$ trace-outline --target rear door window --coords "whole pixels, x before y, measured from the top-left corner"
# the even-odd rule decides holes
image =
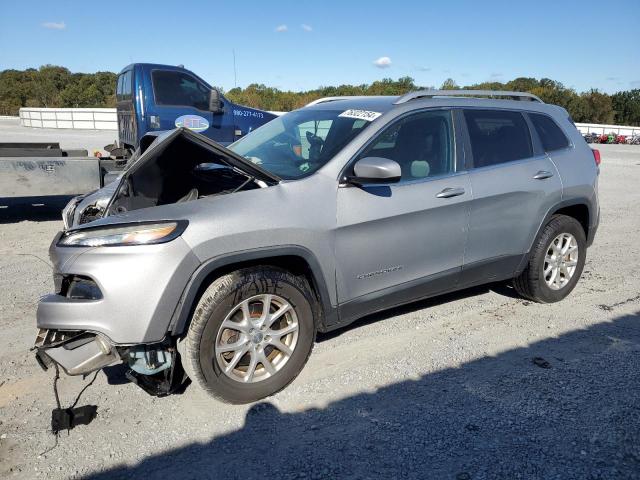
[[[209,106],[209,98],[210,90],[198,80],[192,76],[183,72],[157,70],[152,72],[152,78],[155,100],[157,104],[162,105],[187,106],[202,110],[208,110]]]
[[[523,115],[519,112],[500,110],[470,110],[463,111],[465,118],[470,138],[474,164],[474,168],[496,165],[512,161],[533,157],[533,151],[530,133]]]
[[[540,114],[528,113],[529,117],[535,128],[542,143],[545,152],[549,152],[557,150],[563,149],[569,146],[569,140],[554,120],[547,116]]]

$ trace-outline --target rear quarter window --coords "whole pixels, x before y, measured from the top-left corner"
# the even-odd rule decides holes
[[[566,148],[569,146],[570,142],[562,130],[553,119],[545,115],[532,113],[528,113],[529,117],[536,130],[544,148],[545,152],[549,152]]]

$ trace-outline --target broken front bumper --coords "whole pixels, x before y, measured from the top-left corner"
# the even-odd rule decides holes
[[[114,346],[109,343],[104,337],[94,333],[74,331],[60,331],[44,329],[40,329],[38,333],[34,347],[38,363],[46,370],[55,363],[59,365],[69,375],[83,375],[103,368],[119,360],[120,356]]]
[[[36,315],[38,328],[59,331],[76,331],[96,333],[118,346],[158,343],[166,336],[171,318],[186,284],[200,263],[181,237],[164,244],[114,247],[59,247],[55,238],[49,253],[54,266],[55,293],[40,298]],[[82,287],[76,292],[70,292],[71,285]]]

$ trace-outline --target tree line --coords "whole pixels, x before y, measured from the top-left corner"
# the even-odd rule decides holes
[[[579,93],[557,81],[545,78],[539,79],[522,77],[506,82],[485,82],[461,87],[452,79],[447,79],[439,88],[445,90],[467,89],[486,90],[502,90],[528,92],[538,96],[545,102],[560,105],[568,111],[574,121],[582,123],[616,124],[640,126],[640,89],[621,91],[611,95],[593,89]],[[232,101],[257,108],[275,111],[288,111],[299,108],[316,99],[328,96],[359,95],[401,95],[414,90],[436,88],[416,85],[412,77],[403,77],[397,80],[385,79],[368,84],[354,85],[343,85],[335,87],[321,87],[317,89],[300,92],[284,91],[261,84],[252,84],[245,88],[236,88],[229,90],[226,94]]]
[[[46,65],[37,69],[31,68],[24,70],[6,70],[0,71],[0,115],[17,115],[20,107],[70,107],[74,108],[83,107],[115,107],[116,74],[111,72],[99,72],[91,74],[79,73],[71,73],[67,68],[50,65]]]
[[[17,115],[20,107],[115,107],[115,89],[117,74],[110,72],[99,72],[91,74],[69,72],[67,68],[51,65],[46,65],[36,69],[0,71],[0,115]],[[610,123],[640,126],[640,89],[621,91],[611,95],[592,89],[586,92],[577,92],[559,82],[545,78],[520,77],[507,82],[485,82],[461,87],[452,79],[448,79],[441,85],[440,89],[478,89],[519,91],[533,93],[546,102],[561,105],[569,112],[574,121],[588,123]],[[226,92],[226,96],[234,102],[256,108],[274,111],[288,111],[299,108],[316,99],[327,96],[360,95],[399,95],[422,88],[435,88],[416,85],[412,77],[403,77],[396,80],[386,78],[369,84],[330,86],[300,92],[286,91],[260,84],[252,84],[244,88],[234,88]]]

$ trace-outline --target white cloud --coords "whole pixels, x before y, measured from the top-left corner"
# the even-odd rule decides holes
[[[67,29],[66,28],[66,24],[63,22],[43,22],[41,26],[48,29],[61,30]]]
[[[307,24],[301,24],[301,28],[305,31],[310,32],[313,30],[312,26],[311,26]]]
[[[276,32],[284,32],[288,30],[288,28],[286,24],[280,24],[282,25],[278,25],[275,29]]]
[[[372,63],[377,67],[382,69],[390,67],[392,62],[391,61],[390,57],[385,56],[381,57],[380,57]]]

